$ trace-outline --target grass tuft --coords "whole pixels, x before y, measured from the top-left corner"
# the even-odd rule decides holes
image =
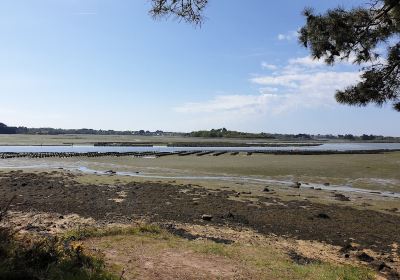
[[[92,227],[88,227],[80,228],[66,232],[63,236],[63,239],[68,240],[82,240],[90,238],[98,237],[102,237],[122,235],[130,235],[149,234],[158,235],[161,233],[161,229],[157,225],[153,225],[143,224],[145,225],[126,227],[110,227],[104,228]]]

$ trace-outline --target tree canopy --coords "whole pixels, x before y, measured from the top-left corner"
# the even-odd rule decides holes
[[[311,8],[305,9],[304,14],[307,20],[305,26],[299,31],[299,41],[306,47],[310,49],[312,57],[316,59],[324,59],[326,63],[331,65],[340,60],[350,59],[354,63],[363,65],[361,79],[359,83],[338,91],[335,96],[339,103],[362,106],[372,103],[379,104],[392,103],[395,110],[400,111],[400,44],[399,40],[400,30],[400,0],[375,0],[370,6],[362,8],[355,8],[348,11],[342,8],[332,9],[321,15],[316,15]],[[378,51],[385,47],[383,54]]]
[[[197,24],[195,25],[200,25],[204,19],[203,12],[206,7],[208,3],[208,0],[151,0],[152,7],[149,13],[155,18],[165,17],[170,16],[174,16],[180,20],[183,20],[187,22]]]
[[[341,7],[329,10],[323,14],[315,14],[312,8],[306,8],[303,13],[306,18],[306,23],[299,32],[299,42],[309,49],[314,59],[324,59],[327,64],[331,65],[341,60],[350,60],[362,68],[361,80],[359,83],[336,92],[336,98],[339,103],[360,106],[365,106],[371,103],[382,105],[386,103],[391,103],[396,111],[400,111],[400,0],[373,0],[364,7],[347,10]],[[203,14],[209,0],[151,0],[152,6],[150,13],[154,18],[173,16],[181,20],[197,25],[201,24],[204,18]],[[386,48],[382,53],[381,48]]]

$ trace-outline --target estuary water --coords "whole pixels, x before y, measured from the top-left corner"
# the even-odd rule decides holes
[[[156,146],[99,146],[87,145],[55,146],[31,146],[27,145],[15,146],[10,145],[6,146],[0,146],[0,153],[9,152],[19,153],[38,152],[40,153],[45,152],[67,152],[76,153],[99,152],[105,153],[106,152],[173,152],[186,151],[266,151],[345,151],[368,150],[400,150],[400,143],[326,143],[318,146],[296,146],[274,147],[259,147],[255,146],[249,147],[178,147]]]

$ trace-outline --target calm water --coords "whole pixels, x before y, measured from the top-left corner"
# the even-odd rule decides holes
[[[113,147],[106,147],[85,145],[63,146],[0,146],[0,152],[73,152],[77,153],[96,152],[162,152],[189,151],[267,151],[282,151],[293,150],[300,151],[304,150],[309,151],[329,151],[374,150],[386,149],[393,150],[400,149],[400,143],[329,143],[318,146],[298,147],[293,146],[283,147],[167,147],[163,146],[135,147],[123,147],[119,146]]]

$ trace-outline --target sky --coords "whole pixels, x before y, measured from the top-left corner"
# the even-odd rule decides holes
[[[277,1],[255,0],[210,0],[205,13],[206,19],[200,28],[171,18],[155,20],[148,15],[150,0],[0,0],[0,122],[15,126],[128,130],[140,130],[189,131],[224,127],[228,129],[252,132],[334,134],[372,134],[400,136],[400,115],[388,106],[351,107],[337,104],[334,98],[334,91],[355,83],[359,78],[359,69],[348,62],[332,67],[309,58],[309,51],[298,44],[296,32],[305,22],[301,12],[306,7],[312,7],[319,13],[339,5],[349,8],[365,4],[366,0],[283,0]]]

